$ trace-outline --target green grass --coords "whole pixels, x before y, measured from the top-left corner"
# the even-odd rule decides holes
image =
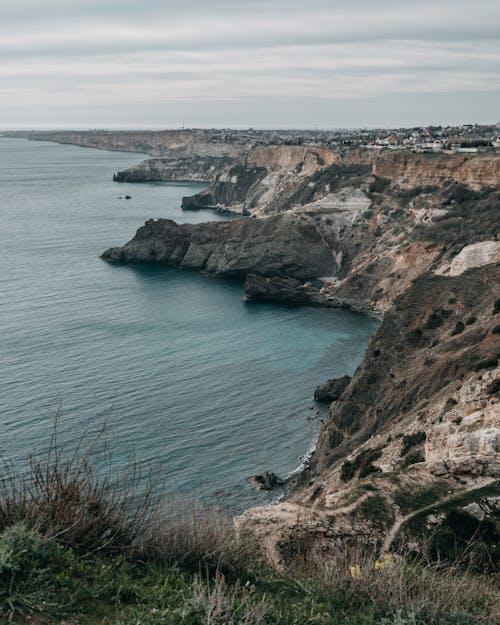
[[[404,533],[421,543],[425,543],[429,557],[443,561],[453,562],[459,559],[462,564],[471,570],[483,571],[487,570],[496,571],[500,565],[500,550],[498,546],[500,542],[500,513],[482,520],[470,514],[463,508],[472,503],[480,503],[486,499],[498,496],[498,482],[476,490],[464,493],[441,503],[437,501],[435,507],[417,514],[409,520],[404,529]],[[441,518],[438,525],[427,525],[427,518],[430,513]]]
[[[92,463],[97,445],[81,446],[83,451],[67,455],[54,438],[46,457],[31,457],[31,474],[20,478],[12,473],[0,481],[0,623],[19,625],[266,625],[370,625],[377,622],[387,625],[490,624],[496,596],[488,579],[476,578],[451,567],[443,571],[439,566],[398,557],[384,568],[376,567],[374,550],[351,543],[348,549],[325,550],[319,547],[314,532],[308,535],[307,525],[296,528],[303,547],[295,551],[279,572],[264,560],[255,537],[237,533],[229,519],[198,507],[174,511],[145,495],[131,497],[137,475],[133,473],[129,487],[114,491],[109,481],[103,480]],[[358,507],[376,523],[389,522],[383,497],[365,488],[369,495]]]
[[[394,500],[403,514],[407,514],[413,511],[418,510],[439,501],[442,497],[446,495],[448,490],[448,485],[444,482],[438,481],[429,486],[419,490],[402,488],[398,489],[394,494]]]
[[[416,623],[423,625],[488,622],[480,619],[482,613],[487,614],[495,597],[489,591],[479,598],[476,606],[469,598],[460,605],[435,609],[431,592],[432,576],[427,579],[430,595],[427,602],[420,597],[404,597],[403,606],[392,590],[401,582],[401,570],[409,585],[415,583],[415,576],[424,579],[427,574],[424,568],[417,570],[416,565],[394,564],[394,570],[378,572],[362,562],[359,579],[350,578],[330,580],[298,575],[294,578],[265,568],[256,569],[237,579],[227,579],[222,574],[190,573],[175,565],[145,562],[114,556],[100,556],[84,559],[68,550],[54,549],[54,544],[19,526],[15,531],[17,546],[21,536],[25,547],[29,543],[31,547],[22,550],[22,558],[29,560],[30,568],[18,569],[13,582],[2,569],[0,588],[0,622],[24,625],[32,614],[43,615],[42,623],[53,624],[64,622],[70,625],[172,625],[311,625],[321,623],[334,625],[354,625]],[[11,533],[1,538],[4,546],[13,539]],[[45,541],[44,555],[40,558],[39,550]]]
[[[382,529],[389,527],[394,521],[394,515],[391,508],[387,503],[384,497],[377,493],[368,497],[359,504],[353,513],[354,517],[369,521],[375,528]]]

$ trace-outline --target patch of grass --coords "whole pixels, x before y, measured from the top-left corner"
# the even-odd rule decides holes
[[[53,447],[48,460],[31,463],[32,474],[0,482],[0,505],[2,524],[0,531],[0,622],[20,625],[176,625],[368,625],[375,622],[397,625],[407,621],[424,625],[472,622],[487,623],[494,611],[494,594],[488,581],[480,581],[451,567],[443,571],[437,565],[423,564],[396,557],[385,560],[383,566],[375,565],[375,553],[366,544],[331,550],[316,539],[323,536],[305,521],[295,527],[295,548],[284,570],[276,571],[260,557],[254,536],[251,548],[243,532],[237,536],[225,519],[197,508],[168,515],[155,504],[151,512],[141,509],[134,512],[134,501],[128,500],[122,526],[130,530],[120,548],[115,515],[104,515],[125,497],[100,488],[100,473],[92,468],[92,452],[77,455],[68,460],[62,451],[55,465]],[[391,522],[384,498],[375,492],[359,505],[359,513],[381,529]],[[32,484],[42,470],[60,485],[51,485],[51,497],[45,496]],[[78,545],[78,532],[70,533],[79,522],[81,514],[89,535],[84,549]],[[80,503],[67,493],[69,485],[83,486],[76,490]],[[82,499],[88,493],[100,496],[97,500]],[[55,517],[54,529],[48,524],[49,513]],[[102,503],[100,508],[89,507],[90,501]],[[135,503],[144,507],[144,498],[138,497]],[[109,535],[105,529],[106,519],[111,521]],[[73,502],[58,512],[58,505]],[[35,511],[42,514],[37,526]],[[363,492],[373,491],[365,485]]]
[[[482,360],[476,363],[474,367],[475,371],[479,371],[483,369],[493,369],[497,367],[498,363],[499,356],[498,355],[494,355],[494,356],[489,357]]]
[[[448,487],[446,483],[437,481],[431,485],[420,490],[410,489],[404,488],[396,490],[394,494],[394,500],[396,504],[400,509],[403,514],[407,514],[415,510],[418,510],[437,502],[447,494]]]
[[[366,498],[357,506],[353,514],[357,518],[369,521],[372,525],[378,529],[384,529],[390,526],[394,521],[394,515],[390,506],[388,506],[384,497],[377,493]]]
[[[472,503],[480,504],[490,497],[498,497],[498,485],[492,484],[477,490],[464,493],[442,503],[438,502],[432,510],[433,515],[442,517],[437,525],[428,525],[427,519],[430,514],[429,510],[418,513],[408,522],[406,529],[410,536],[426,546],[427,557],[433,560],[438,560],[446,562],[459,562],[461,567],[478,571],[497,571],[500,564],[500,555],[498,548],[500,537],[498,526],[500,519],[498,511],[492,516],[476,517],[469,513],[467,506]]]

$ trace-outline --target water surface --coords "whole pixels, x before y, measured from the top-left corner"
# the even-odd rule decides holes
[[[107,420],[118,462],[125,462],[133,454],[142,463],[154,463],[164,493],[199,496],[238,508],[265,501],[269,496],[251,492],[244,478],[269,468],[284,476],[294,470],[310,447],[320,425],[312,399],[314,387],[328,378],[354,372],[377,323],[349,312],[244,302],[240,283],[159,266],[111,266],[98,258],[105,248],[125,243],[147,218],[168,217],[185,223],[223,218],[208,211],[182,213],[179,200],[204,188],[194,184],[113,184],[112,174],[143,159],[144,155],[115,153],[42,142],[0,138],[0,221],[2,230],[0,288],[0,425],[2,430],[0,452],[16,458],[46,443],[55,410],[62,403],[64,414],[62,428],[72,440]],[[130,193],[132,200],[117,199]]]

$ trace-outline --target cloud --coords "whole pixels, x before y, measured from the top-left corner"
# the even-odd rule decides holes
[[[108,118],[112,110],[130,115],[130,123],[177,102],[189,102],[195,124],[203,118],[206,102],[217,101],[232,119],[238,107],[243,125],[252,101],[258,98],[260,115],[275,117],[283,99],[310,102],[313,107],[327,101],[385,98],[388,125],[397,112],[390,99],[396,94],[500,93],[500,44],[496,33],[500,17],[500,4],[486,0],[469,1],[422,0],[418,3],[384,0],[374,3],[367,0],[312,0],[307,3],[290,0],[276,0],[247,2],[216,0],[208,4],[191,0],[164,2],[147,0],[141,4],[125,0],[117,4],[108,0],[82,2],[49,0],[43,3],[21,0],[14,5],[0,0],[0,59],[0,124],[29,123],[29,118],[46,124],[61,118],[62,109],[76,102],[94,115],[93,126]]]

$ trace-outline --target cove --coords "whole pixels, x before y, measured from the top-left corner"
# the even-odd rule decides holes
[[[132,455],[143,465],[153,465],[160,489],[167,495],[198,497],[235,509],[269,501],[273,495],[251,492],[244,478],[269,468],[284,477],[296,469],[312,445],[321,423],[312,399],[314,388],[329,378],[353,373],[378,322],[346,311],[244,302],[241,283],[160,266],[111,266],[98,258],[106,247],[126,242],[146,219],[162,217],[187,222],[224,218],[208,211],[183,213],[180,208],[181,196],[197,193],[204,186],[191,184],[113,184],[112,174],[137,162],[143,155],[108,152],[42,142],[0,138],[0,216],[2,227],[0,325],[2,344],[0,355],[0,414],[2,455],[15,459],[44,444],[51,430],[53,413],[61,403],[64,411],[61,427],[66,436],[77,439],[82,432],[99,428],[104,418],[108,422],[116,461],[124,465]],[[132,200],[118,199],[131,194]]]

